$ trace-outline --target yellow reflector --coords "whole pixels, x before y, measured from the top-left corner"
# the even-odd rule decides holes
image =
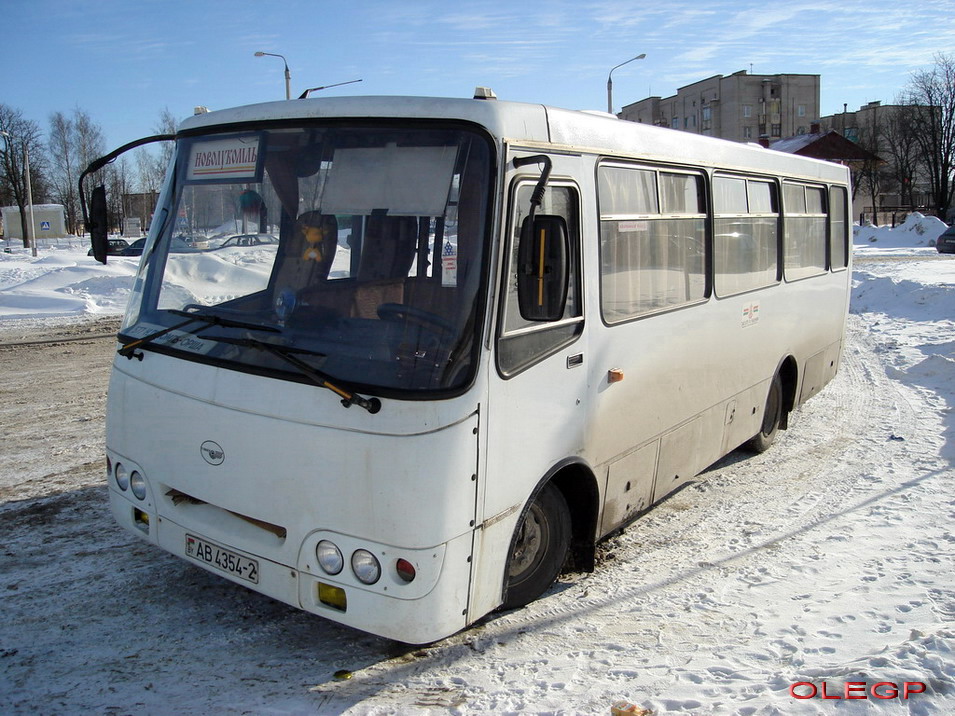
[[[319,582],[318,585],[318,598],[320,602],[337,610],[344,612],[347,610],[347,603],[345,591],[338,587]]]
[[[149,517],[148,513],[134,507],[133,511],[134,525],[142,531],[149,533]]]

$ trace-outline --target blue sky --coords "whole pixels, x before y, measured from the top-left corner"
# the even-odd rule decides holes
[[[709,76],[750,69],[757,74],[794,73],[821,74],[822,113],[831,114],[875,100],[891,103],[916,69],[931,66],[934,53],[955,50],[955,4],[950,0],[791,0],[776,3],[763,0],[653,2],[624,0],[479,1],[287,0],[280,2],[227,0],[0,0],[0,22],[3,28],[0,101],[21,111],[47,131],[50,113],[82,108],[103,128],[108,149],[153,132],[163,108],[181,120],[200,104],[214,109],[284,98],[283,63],[278,57],[254,57],[255,50],[284,54],[291,70],[293,97],[310,87],[357,79],[363,82],[329,90],[326,94],[396,94],[470,97],[476,84],[493,87],[499,97],[579,109],[606,109],[606,80],[612,67],[642,52],[647,56],[613,72],[614,109],[650,95],[670,96],[681,86]]]

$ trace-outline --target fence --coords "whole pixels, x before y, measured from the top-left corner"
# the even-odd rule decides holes
[[[889,226],[893,228],[903,222],[910,213],[917,212],[925,216],[938,216],[938,212],[932,208],[922,206],[913,208],[906,206],[882,206],[876,211],[870,206],[865,206],[858,217],[859,223],[863,225],[867,222],[871,222],[874,226]],[[945,217],[939,217],[943,222]]]

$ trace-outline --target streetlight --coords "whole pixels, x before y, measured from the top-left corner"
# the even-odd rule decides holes
[[[30,169],[29,150],[25,140],[23,143],[23,150],[26,179],[27,202],[29,213],[29,223],[21,214],[21,228],[23,232],[24,238],[31,247],[32,256],[37,257],[37,252],[36,239],[33,235],[33,230],[35,222],[33,206],[31,172]],[[13,138],[7,131],[0,130],[0,133],[4,138],[7,154],[10,150],[9,140]]]
[[[607,90],[608,113],[613,114],[612,89],[612,72],[618,68],[631,62],[636,60],[640,60],[646,57],[645,52],[638,55],[616,66],[611,69],[608,75]]]
[[[285,65],[285,76],[286,98],[287,100],[291,98],[290,85],[290,71],[286,60],[284,56],[280,54],[258,51],[253,54],[257,57],[268,56],[280,57]]]

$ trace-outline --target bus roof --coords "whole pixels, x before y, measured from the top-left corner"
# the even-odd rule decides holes
[[[313,98],[262,103],[198,114],[183,121],[179,131],[192,131],[228,125],[277,120],[350,118],[443,119],[469,122],[482,126],[496,139],[515,145],[525,145],[538,149],[548,148],[655,161],[788,175],[841,183],[848,182],[848,168],[838,164],[767,149],[754,144],[746,144],[623,120],[606,113],[563,109],[543,105],[490,99],[477,99],[387,96],[361,96],[355,97]]]

